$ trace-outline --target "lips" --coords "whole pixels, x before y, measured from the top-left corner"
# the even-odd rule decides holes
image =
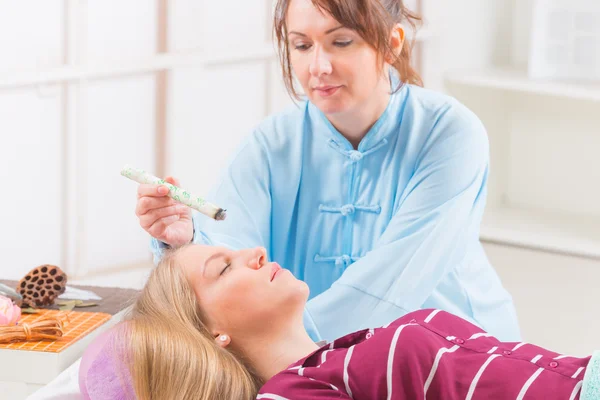
[[[271,267],[270,280],[272,282],[278,272],[283,269],[276,263],[273,263]]]
[[[339,87],[340,86],[328,85],[324,85],[322,86],[318,86],[313,88],[316,90],[321,90],[325,91],[330,89]]]
[[[314,91],[320,95],[324,97],[330,96],[334,94],[341,86],[335,86],[328,85],[324,86],[321,86],[313,88]]]

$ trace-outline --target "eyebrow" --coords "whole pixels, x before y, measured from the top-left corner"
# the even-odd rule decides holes
[[[203,266],[202,276],[204,277],[205,275],[206,270],[206,266],[213,260],[220,257],[224,257],[226,254],[225,252],[221,251],[212,255],[205,260]]]
[[[325,31],[325,34],[329,34],[339,29],[345,28],[345,27],[341,25],[336,27],[335,27]],[[290,31],[289,34],[294,34],[305,37],[308,35],[295,31]]]

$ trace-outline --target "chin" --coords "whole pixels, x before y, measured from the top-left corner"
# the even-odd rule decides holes
[[[351,108],[348,101],[344,101],[343,99],[335,98],[322,98],[318,96],[314,96],[310,99],[324,114],[329,115],[333,115],[347,112]]]
[[[310,291],[309,287],[307,283],[303,281],[300,281],[301,285],[300,291],[304,300],[305,303],[308,299],[310,292]]]
[[[288,294],[286,302],[293,308],[299,307],[303,309],[308,299],[310,290],[307,284],[303,281],[297,280],[288,290],[287,294]]]
[[[322,106],[324,107],[319,107],[319,108],[324,114],[329,116],[341,114],[347,111],[347,107],[339,106]]]

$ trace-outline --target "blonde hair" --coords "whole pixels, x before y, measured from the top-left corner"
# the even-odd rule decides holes
[[[150,275],[146,284],[136,301],[127,322],[127,346],[129,350],[126,360],[131,375],[133,388],[136,393],[137,398],[146,400],[185,399],[254,399],[260,387],[263,383],[241,356],[219,346],[207,326],[194,292],[178,262],[177,255],[181,249],[169,251]]]

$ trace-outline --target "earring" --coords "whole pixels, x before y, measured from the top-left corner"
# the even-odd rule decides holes
[[[219,338],[220,341],[223,342],[227,341],[228,337],[225,335],[221,335]]]

